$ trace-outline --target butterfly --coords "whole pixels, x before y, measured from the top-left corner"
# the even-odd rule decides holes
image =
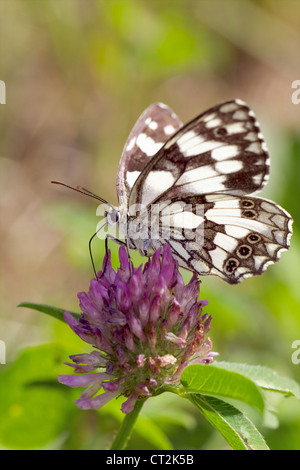
[[[170,245],[174,258],[178,260],[179,266],[202,275],[216,275],[232,285],[248,277],[262,274],[268,266],[279,260],[281,252],[289,248],[289,241],[292,234],[292,218],[285,210],[272,201],[252,195],[261,190],[268,180],[270,161],[266,144],[253,111],[242,100],[230,100],[214,106],[183,125],[175,113],[164,103],[151,104],[139,118],[128,137],[120,160],[117,177],[118,208],[110,207],[107,213],[107,223],[111,225],[118,224],[124,233],[128,249],[138,249],[141,254],[149,257],[154,251],[165,243]]]

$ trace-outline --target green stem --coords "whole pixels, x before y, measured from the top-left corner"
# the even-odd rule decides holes
[[[135,423],[142,408],[145,401],[145,399],[137,401],[134,408],[132,412],[128,413],[125,417],[117,434],[114,439],[110,448],[110,450],[124,450],[130,437]]]

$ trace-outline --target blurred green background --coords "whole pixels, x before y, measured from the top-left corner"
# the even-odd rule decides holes
[[[0,105],[0,241],[1,276],[0,285],[0,340],[6,343],[6,365],[0,365],[0,446],[4,448],[106,449],[122,419],[119,402],[111,403],[98,412],[78,410],[74,403],[80,392],[56,384],[56,374],[71,372],[63,363],[68,355],[88,351],[87,347],[61,322],[15,305],[23,301],[43,303],[78,311],[77,292],[87,290],[93,274],[88,253],[88,241],[97,226],[96,201],[49,184],[54,178],[72,185],[83,185],[112,203],[117,204],[115,182],[119,159],[127,137],[138,116],[151,102],[164,101],[186,122],[207,108],[227,99],[238,98],[247,101],[257,114],[271,154],[271,178],[261,195],[274,200],[291,213],[295,222],[290,252],[283,253],[280,263],[270,267],[262,277],[247,279],[239,286],[231,286],[216,278],[203,278],[201,297],[210,299],[206,311],[213,315],[211,337],[222,360],[264,365],[300,382],[300,366],[292,362],[292,343],[300,338],[300,244],[299,235],[300,105],[292,102],[292,82],[300,78],[300,0],[36,0],[0,0],[0,79],[6,83],[6,105]],[[225,442],[185,401],[166,395],[148,401],[129,444],[129,449],[227,449]],[[278,409],[277,418],[267,422],[250,414],[272,449],[300,449],[300,404],[294,399],[270,398],[270,402]],[[98,239],[94,245],[95,260],[100,268],[104,251],[104,243]],[[119,248],[111,246],[115,259]]]

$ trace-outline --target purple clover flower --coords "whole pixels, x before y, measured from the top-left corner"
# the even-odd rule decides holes
[[[121,409],[125,414],[133,410],[136,400],[160,393],[165,385],[178,384],[183,370],[189,363],[211,363],[216,353],[211,352],[212,342],[206,335],[210,329],[211,317],[206,314],[202,315],[202,307],[208,304],[207,300],[199,301],[200,282],[195,274],[185,286],[177,264],[172,256],[170,246],[166,243],[162,249],[158,249],[144,267],[134,268],[130,263],[124,245],[119,250],[120,267],[116,272],[112,269],[110,251],[108,255],[106,270],[101,279],[92,279],[88,293],[83,292],[78,294],[82,314],[78,322],[69,312],[65,312],[65,320],[74,332],[83,340],[96,348],[90,353],[69,356],[73,363],[66,363],[75,369],[76,375],[59,375],[57,380],[72,387],[87,387],[76,402],[78,407],[84,409],[99,409],[115,396],[123,395],[127,398]]]

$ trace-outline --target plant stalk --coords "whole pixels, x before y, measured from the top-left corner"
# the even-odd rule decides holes
[[[120,428],[111,445],[110,450],[124,450],[131,435],[135,423],[146,399],[138,400],[137,401],[133,410],[125,416]]]

